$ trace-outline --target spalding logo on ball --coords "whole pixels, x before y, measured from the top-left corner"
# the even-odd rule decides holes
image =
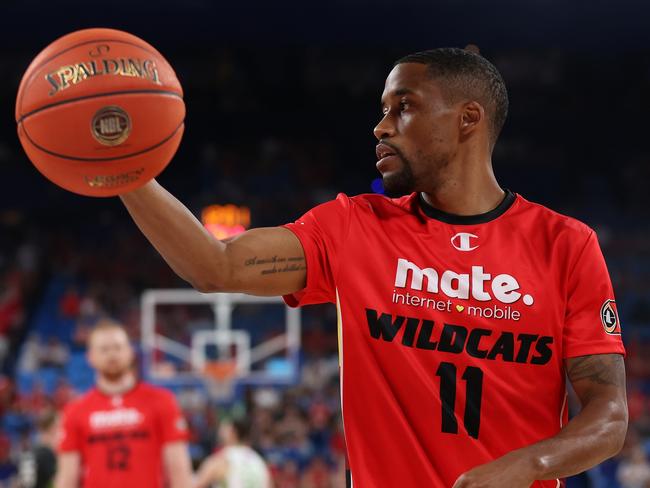
[[[182,88],[171,66],[155,48],[131,34],[111,29],[86,29],[69,34],[53,42],[33,60],[22,79],[17,97],[16,114],[19,138],[29,158],[42,174],[56,184],[75,193],[92,196],[112,196],[135,189],[158,175],[171,160],[180,143],[184,128],[185,107]]]

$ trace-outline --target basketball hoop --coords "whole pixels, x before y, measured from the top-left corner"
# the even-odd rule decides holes
[[[215,360],[206,362],[203,373],[208,380],[209,389],[212,396],[217,399],[227,398],[231,396],[233,392],[233,387],[237,374],[237,364],[235,360]]]
[[[212,361],[207,361],[203,370],[203,373],[218,382],[231,381],[236,374],[237,364],[235,360],[214,360]]]

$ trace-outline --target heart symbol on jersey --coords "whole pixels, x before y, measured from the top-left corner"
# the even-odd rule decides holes
[[[456,305],[456,309],[458,312],[462,312],[465,308],[464,306],[460,305]]]

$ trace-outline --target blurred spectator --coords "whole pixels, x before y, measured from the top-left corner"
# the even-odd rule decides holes
[[[41,347],[40,345],[41,341],[40,336],[36,333],[32,333],[24,343],[22,352],[18,364],[18,370],[27,373],[35,373],[40,367],[40,353]]]
[[[619,466],[617,472],[617,478],[622,488],[648,488],[650,485],[650,464],[641,445],[637,445],[632,448],[628,458],[622,461]]]
[[[70,286],[62,297],[60,301],[60,305],[59,307],[61,315],[66,318],[75,318],[79,316],[80,310],[81,301],[77,290],[75,286]]]
[[[55,336],[49,336],[41,346],[39,355],[41,367],[50,367],[58,369],[62,369],[68,361],[69,355],[69,351],[68,346],[64,344]]]
[[[301,481],[300,488],[334,488],[332,481],[331,470],[325,458],[318,456],[313,458],[304,473]]]
[[[16,399],[16,394],[14,385],[13,380],[5,376],[0,375],[0,415],[3,417],[14,403]]]
[[[339,368],[338,357],[329,355],[331,356],[327,356],[317,357],[314,359],[307,362],[302,369],[302,379],[301,384],[309,388],[316,390],[321,390],[332,381],[332,379],[338,376]]]
[[[280,466],[274,478],[276,488],[300,488],[300,475],[298,463],[295,460],[289,459]]]
[[[58,378],[56,387],[51,397],[51,401],[56,409],[61,409],[76,397],[76,393],[64,375]]]
[[[51,404],[51,399],[47,394],[41,381],[36,380],[31,390],[21,395],[19,401],[23,411],[36,416]]]
[[[0,488],[10,488],[13,479],[17,472],[17,468],[10,458],[10,446],[11,448],[10,440],[4,435],[0,433]]]
[[[22,283],[23,275],[18,271],[6,274],[0,283],[0,364],[2,364],[8,352],[10,343],[10,334],[16,330],[21,324],[24,317],[22,289]]]
[[[282,438],[302,438],[306,437],[308,426],[303,414],[298,406],[292,403],[288,403],[285,408],[283,417],[276,423],[275,428],[277,437]],[[288,399],[286,400],[289,402],[292,400]]]

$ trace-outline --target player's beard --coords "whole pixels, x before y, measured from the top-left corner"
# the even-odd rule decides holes
[[[413,170],[414,165],[409,158],[405,157],[403,153],[391,145],[403,164],[401,170],[383,176],[382,181],[385,195],[392,198],[395,198],[409,194],[416,191],[429,192],[434,192],[442,184],[444,170],[449,166],[450,158],[446,155],[430,156],[426,156],[419,151],[417,155],[418,161],[422,162],[421,167],[429,168],[425,177],[417,177]]]
[[[129,365],[127,366],[117,366],[104,368],[103,370],[99,371],[100,376],[101,376],[107,381],[111,383],[119,382],[123,378],[132,371],[132,367]]]
[[[392,198],[399,197],[413,192],[415,188],[415,179],[410,161],[402,156],[398,155],[402,162],[402,167],[400,171],[387,174],[382,176],[382,181],[385,195]]]

